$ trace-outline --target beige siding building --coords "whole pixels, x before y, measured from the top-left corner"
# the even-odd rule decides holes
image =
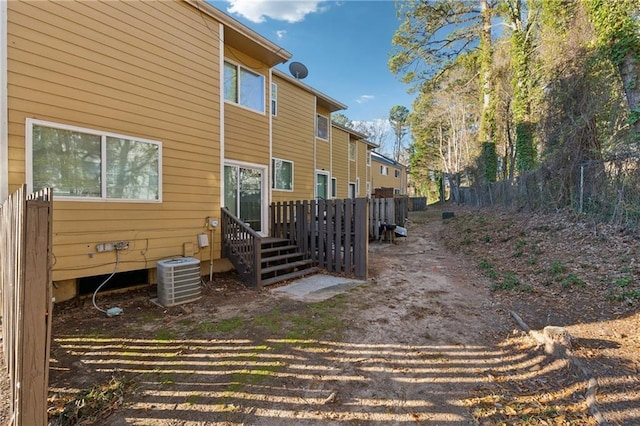
[[[371,179],[373,192],[380,189],[392,189],[394,195],[407,195],[407,167],[393,160],[374,151],[371,156],[371,171],[372,175]]]
[[[3,74],[2,115],[7,121],[0,134],[0,195],[4,198],[25,182],[32,191],[50,186],[54,188],[53,231],[53,279],[61,290],[59,300],[76,294],[76,278],[111,273],[117,263],[117,272],[154,269],[156,260],[183,255],[195,256],[203,260],[203,272],[208,269],[210,256],[220,259],[219,233],[205,225],[207,217],[218,217],[225,199],[223,170],[226,164],[257,164],[265,171],[269,164],[270,134],[267,107],[269,68],[290,58],[290,54],[204,2],[177,1],[155,2],[31,2],[2,2],[2,27],[7,29],[0,53],[7,66]],[[262,95],[242,105],[246,99],[227,94],[242,87],[245,76],[251,84],[262,84]],[[99,244],[127,240],[129,248],[119,252],[98,250]],[[203,232],[212,240],[209,246],[199,250],[197,237]]]
[[[373,147],[360,133],[331,125],[331,113],[348,107],[273,67],[290,59],[289,53],[205,2],[192,0],[144,2],[132,1],[88,2],[16,1],[0,2],[0,58],[3,65],[0,79],[0,202],[26,182],[29,192],[52,186],[54,193],[53,224],[53,277],[59,302],[83,292],[81,280],[105,274],[138,271],[145,273],[144,282],[155,282],[156,261],[183,255],[200,259],[202,275],[231,268],[222,256],[220,229],[213,225],[225,207],[260,234],[268,235],[268,206],[270,202],[367,195],[373,175],[369,162],[369,152]],[[122,241],[129,247],[115,251],[108,245]]]

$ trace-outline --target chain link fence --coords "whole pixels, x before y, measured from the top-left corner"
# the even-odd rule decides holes
[[[580,214],[584,214],[599,222],[608,222],[623,228],[640,228],[640,159],[636,156],[586,162],[575,167],[552,171],[543,167],[536,171],[520,176],[513,181],[504,181],[488,184],[476,184],[459,188],[458,202],[465,205],[482,206],[493,206],[497,205],[532,211],[557,211],[569,208]]]

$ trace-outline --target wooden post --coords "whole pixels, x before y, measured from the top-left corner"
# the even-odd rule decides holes
[[[368,198],[358,198],[355,202],[356,211],[355,212],[355,239],[354,243],[355,253],[355,275],[360,278],[367,279],[368,269],[368,213]]]

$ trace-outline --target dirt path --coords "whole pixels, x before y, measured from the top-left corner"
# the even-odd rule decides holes
[[[110,415],[93,423],[109,425],[128,424],[178,425],[231,424],[262,425],[398,424],[461,425],[498,423],[512,406],[536,414],[547,407],[555,407],[555,416],[584,418],[585,408],[577,395],[583,391],[578,378],[566,364],[545,356],[526,336],[510,331],[516,327],[505,312],[495,304],[476,268],[446,251],[437,237],[442,222],[434,211],[409,226],[409,237],[394,244],[371,243],[369,260],[372,277],[369,283],[319,304],[305,304],[268,291],[257,293],[219,282],[207,287],[202,301],[165,310],[150,303],[147,295],[125,296],[117,302],[126,310],[121,318],[103,318],[86,306],[68,306],[55,317],[51,382],[52,400],[62,404],[68,394],[96,383],[107,384],[112,376],[120,388],[105,396],[101,416]],[[540,397],[531,403],[503,396],[523,392]],[[557,407],[561,399],[555,392],[561,390],[576,407]],[[575,424],[593,424],[588,420]]]

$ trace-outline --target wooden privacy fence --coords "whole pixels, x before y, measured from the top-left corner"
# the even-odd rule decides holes
[[[391,225],[404,226],[408,213],[408,198],[404,197],[397,197],[395,198],[375,198],[370,200],[369,217],[369,237],[374,240],[380,239],[383,225]]]
[[[422,211],[426,210],[427,206],[427,197],[409,197],[408,200],[408,210],[411,211]]]
[[[368,217],[368,200],[363,198],[339,200],[319,200],[272,203],[270,207],[270,236],[277,238],[286,238],[293,242],[321,268],[331,272],[345,273],[363,279],[367,279],[368,247],[367,229]]]
[[[26,186],[22,186],[0,206],[0,279],[3,337],[2,341],[5,361],[10,381],[10,425],[46,425],[49,358],[51,334],[52,293],[51,276],[51,236],[52,200],[51,189],[26,196]]]

